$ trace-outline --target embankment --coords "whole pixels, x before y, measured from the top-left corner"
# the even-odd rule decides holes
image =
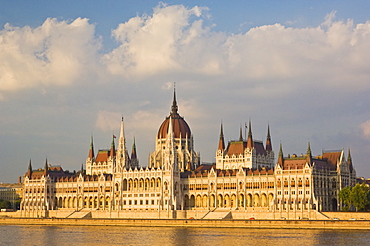
[[[30,225],[67,226],[127,226],[134,227],[138,226],[143,227],[148,227],[152,226],[159,227],[187,227],[210,228],[265,228],[288,229],[347,229],[370,230],[370,220],[299,220],[218,220],[209,220],[187,219],[90,219],[62,218],[10,218],[2,217],[0,220],[0,224],[5,225]]]

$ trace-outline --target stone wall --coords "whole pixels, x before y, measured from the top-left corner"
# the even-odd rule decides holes
[[[370,213],[368,212],[321,212],[325,215],[330,219],[332,219],[336,218],[342,220],[352,220],[350,219],[359,220],[370,220]]]
[[[145,226],[168,227],[182,227],[205,228],[268,228],[291,229],[347,229],[370,230],[370,220],[354,220],[356,221],[344,220],[207,220],[185,219],[181,220],[177,219],[72,219],[50,218],[0,218],[0,224],[5,224],[38,225],[56,225],[61,226],[63,225],[76,226],[137,226],[141,227]]]

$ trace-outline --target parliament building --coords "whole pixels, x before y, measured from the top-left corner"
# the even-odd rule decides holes
[[[146,167],[140,166],[136,151],[135,140],[130,154],[126,145],[124,122],[122,117],[119,139],[112,138],[110,149],[95,151],[92,136],[85,165],[78,171],[71,172],[65,171],[59,166],[51,166],[47,160],[43,168],[33,170],[31,160],[24,176],[21,212],[23,217],[106,218],[173,218],[184,219],[188,218],[203,219],[279,219],[284,218],[295,219],[304,218],[321,219],[323,211],[337,211],[341,209],[338,196],[339,189],[354,185],[356,181],[356,173],[352,164],[350,151],[345,155],[344,150],[334,151],[324,151],[320,156],[312,156],[309,142],[304,155],[292,155],[284,156],[281,143],[276,158],[272,146],[269,126],[268,125],[265,143],[253,139],[251,122],[249,121],[247,136],[243,137],[241,128],[239,138],[228,142],[224,140],[223,125],[221,124],[218,143],[213,143],[215,147],[215,164],[201,164],[199,152],[194,151],[194,139],[189,125],[179,113],[175,90],[170,114],[160,126],[155,139],[155,149],[149,156],[149,162]]]

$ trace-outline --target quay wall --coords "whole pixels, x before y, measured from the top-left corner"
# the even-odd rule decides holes
[[[183,227],[206,228],[269,228],[292,229],[349,229],[370,230],[370,220],[354,220],[350,221],[338,220],[234,220],[215,220],[179,219],[80,219],[58,218],[4,218],[4,217],[0,219],[0,224],[5,225],[33,225],[74,226],[124,226],[137,227],[135,226],[146,227],[152,226],[159,227]]]
[[[330,219],[337,218],[341,220],[349,220],[353,219],[358,220],[370,220],[370,213],[368,212],[321,212]]]
[[[370,212],[328,212],[306,211],[277,211],[273,212],[263,211],[222,210],[213,211],[203,210],[180,210],[172,211],[162,210],[158,211],[138,210],[119,210],[121,211],[95,210],[85,209],[77,211],[70,209],[59,209],[46,211],[42,210],[7,212],[0,212],[0,217],[29,218],[71,218],[122,219],[206,219],[232,219],[247,220],[251,219],[264,220],[308,220],[331,220],[335,219],[344,220],[370,220]]]

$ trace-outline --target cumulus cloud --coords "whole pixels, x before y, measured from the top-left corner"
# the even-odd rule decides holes
[[[330,13],[319,27],[296,28],[288,27],[281,24],[267,25],[255,27],[244,33],[230,35],[220,32],[215,32],[212,26],[206,26],[204,20],[208,18],[206,9],[195,7],[190,9],[180,5],[172,6],[159,5],[151,15],[138,16],[118,26],[113,32],[113,37],[120,43],[119,47],[104,56],[104,61],[111,73],[125,77],[146,78],[161,74],[182,74],[204,76],[222,76],[229,79],[243,80],[251,83],[256,81],[293,79],[300,80],[290,85],[318,83],[323,86],[347,87],[353,90],[361,90],[367,85],[363,83],[363,76],[369,76],[367,65],[370,61],[368,54],[370,47],[370,22],[354,25],[353,20],[341,21],[335,21],[335,12]],[[348,79],[352,80],[349,87]]]
[[[186,51],[186,47],[193,43],[194,40],[203,41],[196,38],[202,34],[203,30],[201,26],[202,20],[198,18],[200,17],[205,8],[195,7],[189,9],[181,5],[167,6],[160,3],[153,11],[153,16],[145,15],[132,18],[125,23],[120,24],[113,32],[113,37],[122,44],[110,53],[105,56],[105,61],[111,73],[126,76],[150,76],[154,74],[171,70],[175,71],[185,69],[178,56],[181,50]],[[204,48],[203,43],[198,48]],[[190,62],[186,58],[185,63]]]
[[[112,37],[119,43],[118,47],[106,54],[100,54],[101,40],[95,36],[95,25],[89,24],[88,19],[78,18],[71,22],[48,19],[39,27],[14,27],[8,24],[0,32],[0,92],[54,85],[61,86],[70,86],[83,81],[96,82],[98,70],[105,75],[104,80],[109,83],[112,74],[126,81],[141,81],[155,76],[181,78],[189,81],[193,78],[205,78],[208,82],[214,78],[231,83],[243,82],[263,87],[263,83],[274,81],[281,83],[290,83],[284,86],[290,88],[289,92],[315,84],[337,90],[346,89],[361,91],[368,88],[366,80],[369,76],[370,50],[370,22],[354,24],[353,20],[335,21],[335,12],[329,13],[319,27],[296,28],[288,27],[281,24],[258,26],[243,33],[229,34],[214,31],[213,23],[209,24],[209,15],[207,7],[198,7],[188,8],[182,5],[171,5],[159,4],[152,13],[134,17],[119,25],[112,32]],[[256,89],[261,92],[262,88]]]
[[[88,23],[88,19],[82,18],[78,18],[71,22],[64,21],[48,18],[41,26],[34,28],[28,26],[22,27],[17,27],[6,24],[0,32],[0,91],[12,91],[43,86],[48,86],[52,85],[63,86],[70,85],[78,82],[91,71],[96,70],[97,53],[101,45],[100,39],[95,37],[95,26]]]

